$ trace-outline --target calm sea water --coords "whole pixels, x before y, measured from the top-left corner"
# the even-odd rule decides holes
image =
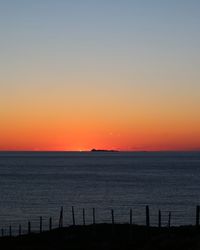
[[[151,221],[154,226],[157,222],[157,217],[158,209],[162,209],[163,221],[164,226],[167,222],[168,212],[172,211],[172,224],[176,225],[185,224],[193,224],[195,220],[195,206],[200,203],[200,153],[196,152],[184,153],[186,152],[174,153],[167,152],[151,153],[146,152],[130,153],[110,153],[112,152],[100,153],[84,152],[80,153],[74,152],[22,153],[0,152],[0,227],[8,227],[11,223],[15,229],[19,223],[22,223],[24,230],[27,230],[27,220],[33,221],[33,228],[38,228],[39,216],[44,216],[44,226],[48,226],[47,225],[49,215],[53,217],[54,226],[58,226],[58,220],[60,207],[64,206],[64,224],[68,225],[72,223],[71,212],[71,206],[75,207],[76,222],[82,224],[82,208],[86,208],[86,223],[92,223],[92,207],[96,208],[96,222],[108,222],[111,220],[110,209],[113,208],[115,212],[115,220],[121,222],[128,222],[129,218],[129,209],[133,208],[133,219],[135,223],[142,224],[145,222],[145,204],[150,206]]]

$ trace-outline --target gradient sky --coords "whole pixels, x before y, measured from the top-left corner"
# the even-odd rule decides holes
[[[200,0],[16,0],[0,0],[0,150],[87,150],[94,147],[127,150],[200,150],[200,14]]]

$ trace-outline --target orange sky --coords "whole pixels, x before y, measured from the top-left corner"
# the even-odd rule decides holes
[[[146,105],[147,110],[134,108],[126,107],[127,104],[121,103],[121,107],[110,106],[103,108],[93,107],[91,110],[83,104],[82,108],[74,106],[73,110],[68,112],[65,108],[57,107],[49,107],[50,112],[45,112],[46,107],[39,109],[38,107],[35,112],[33,106],[17,108],[21,111],[8,113],[4,117],[3,121],[1,124],[1,133],[0,150],[89,150],[94,147],[99,148],[127,150],[195,150],[199,149],[200,133],[200,121],[198,117],[193,117],[195,114],[187,114],[188,120],[185,119],[185,114],[180,114],[177,109],[170,112],[164,111],[164,107],[148,107]]]
[[[196,88],[196,92],[185,84],[177,93],[176,90],[171,91],[172,85],[157,86],[153,83],[153,79],[149,78],[148,84],[144,78],[136,80],[139,84],[134,86],[128,84],[129,80],[124,78],[121,85],[121,80],[113,76],[116,86],[109,85],[109,78],[98,75],[91,80],[89,75],[83,79],[80,74],[80,78],[70,79],[74,83],[69,86],[62,82],[58,85],[51,84],[46,88],[40,84],[34,85],[34,81],[38,83],[38,76],[33,77],[30,81],[28,86],[23,85],[11,90],[5,88],[6,95],[2,96],[0,101],[3,108],[1,113],[0,136],[0,150],[89,150],[92,148],[98,148],[128,150],[200,150],[200,119],[197,108],[200,103],[198,88]],[[149,81],[152,81],[152,88],[148,87]],[[53,82],[56,80],[49,77],[49,82]],[[92,85],[96,80],[96,86]]]

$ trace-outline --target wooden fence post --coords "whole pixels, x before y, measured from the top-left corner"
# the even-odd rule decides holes
[[[169,212],[168,221],[168,228],[172,227],[171,226],[171,212]]]
[[[115,222],[114,219],[114,211],[115,210],[111,209],[111,216],[112,220],[112,224],[113,226]]]
[[[32,233],[31,232],[31,223],[32,222],[28,221],[28,234]]]
[[[21,228],[21,224],[19,224],[19,233],[18,231],[19,235],[20,236],[21,236],[21,232],[22,232]]]
[[[159,209],[158,218],[158,227],[161,228],[161,211]]]
[[[43,224],[42,226],[43,220],[41,215],[40,217],[40,233],[42,233],[42,232],[43,227],[42,229]]]
[[[149,210],[149,206],[146,206],[146,226],[149,227],[150,225],[150,219]]]
[[[130,209],[130,225],[132,225],[132,209]]]
[[[93,224],[97,223],[96,222],[95,209],[94,207],[93,209]]]
[[[133,226],[132,228],[133,221],[132,216],[133,218],[132,213],[132,209],[130,209],[130,219],[129,224],[130,222],[129,235],[129,240],[131,241],[133,237]]]
[[[12,228],[10,224],[9,229],[9,235],[11,238],[12,234]]]
[[[111,209],[111,213],[112,227],[112,235],[113,237],[115,233],[114,222],[115,224],[114,217],[114,211],[115,210]]]
[[[53,230],[52,229],[52,217],[50,217],[49,220],[49,231]]]
[[[72,205],[72,214],[73,226],[75,226],[75,218],[74,207]]]
[[[61,207],[59,221],[59,228],[62,228],[63,226],[63,207]]]
[[[199,224],[199,217],[200,211],[200,207],[198,204],[196,207],[196,225],[198,228]]]
[[[85,209],[83,207],[83,224],[85,227],[86,222],[85,224]]]
[[[42,233],[42,228],[43,230],[42,226],[43,227],[42,223],[43,225],[43,219],[41,215],[40,218],[40,233]]]

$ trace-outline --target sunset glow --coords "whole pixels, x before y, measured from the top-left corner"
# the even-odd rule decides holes
[[[195,1],[165,1],[166,4],[156,1],[122,1],[90,1],[32,1],[31,5],[24,1],[2,1],[0,11],[1,40],[0,45],[1,51],[0,66],[0,113],[1,117],[0,126],[0,150],[60,150],[85,151],[93,148],[127,150],[200,150],[200,73],[199,69],[200,57],[199,49],[200,37],[198,30],[200,4]]]

